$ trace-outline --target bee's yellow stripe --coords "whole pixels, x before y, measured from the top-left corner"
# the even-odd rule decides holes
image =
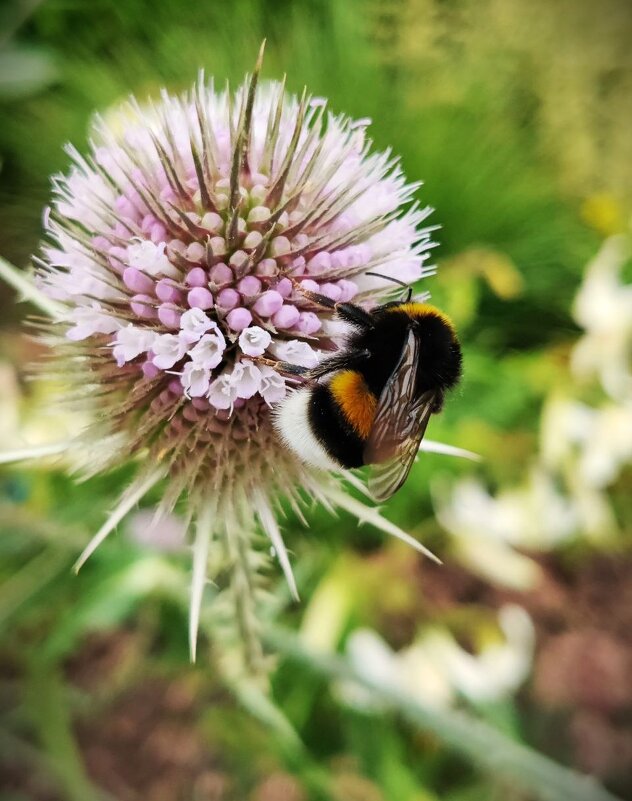
[[[450,330],[454,332],[454,327],[452,322],[448,316],[431,304],[416,302],[405,303],[389,308],[388,311],[393,312],[397,312],[406,314],[413,318],[421,318],[427,316],[432,316],[440,319],[448,326]]]
[[[345,370],[335,375],[330,382],[329,386],[331,394],[345,417],[361,439],[366,440],[369,436],[375,415],[377,399],[369,389],[362,374],[354,370]]]

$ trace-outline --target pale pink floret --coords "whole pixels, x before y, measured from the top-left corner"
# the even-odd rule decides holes
[[[299,319],[295,326],[296,330],[301,332],[304,336],[310,336],[318,332],[323,325],[317,315],[312,312],[300,312]]]
[[[155,343],[156,339],[155,333],[149,330],[138,327],[129,324],[120,330],[119,330],[114,341],[113,355],[119,367],[135,358],[141,354],[149,351]]]
[[[163,276],[178,277],[179,272],[171,263],[165,253],[166,243],[162,242],[159,245],[147,240],[133,243],[127,247],[127,256],[129,265],[153,277]]]
[[[123,279],[127,288],[137,293],[153,293],[155,288],[155,283],[151,278],[134,267],[127,267],[123,273]]]
[[[212,329],[217,328],[217,324],[213,321],[200,309],[194,308],[183,313],[180,320],[180,325],[182,338],[188,342],[193,343],[199,340],[203,334]]]
[[[211,376],[211,370],[195,362],[189,362],[184,366],[181,378],[181,384],[187,397],[192,398],[198,398],[203,396],[208,392]]]
[[[173,303],[163,303],[158,306],[157,313],[158,318],[165,328],[173,330],[177,330],[180,328],[181,314],[177,305]]]
[[[151,380],[162,374],[162,371],[157,367],[150,361],[148,361],[142,364],[142,372],[145,377]]]
[[[260,369],[249,361],[243,361],[236,363],[231,374],[231,381],[236,390],[238,398],[248,399],[254,396],[259,390],[261,385],[262,377]]]
[[[297,307],[291,304],[284,304],[279,311],[274,314],[272,318],[274,325],[278,328],[287,329],[292,327],[299,321],[300,313]]]
[[[164,334],[155,338],[152,343],[151,348],[154,354],[152,361],[155,366],[161,369],[170,369],[179,361],[183,358],[187,350],[188,343],[180,336],[173,334]]]
[[[238,395],[238,388],[232,381],[231,375],[224,374],[211,383],[207,396],[210,403],[215,409],[222,410],[227,410],[231,408]]]
[[[195,287],[189,291],[187,295],[187,302],[190,308],[198,308],[203,310],[207,310],[213,307],[214,302],[212,293],[207,289],[203,287]]]
[[[234,275],[231,269],[224,263],[220,262],[210,269],[210,281],[216,285],[221,286],[230,283],[234,280]]]
[[[261,295],[256,301],[253,306],[253,310],[259,315],[265,317],[273,316],[283,305],[283,297],[278,291],[272,290],[268,290]]]
[[[252,315],[248,309],[242,307],[238,307],[229,312],[226,318],[229,328],[233,331],[240,332],[249,326],[252,319]]]
[[[208,369],[213,369],[220,364],[226,345],[225,340],[221,332],[217,329],[208,334],[204,334],[198,342],[189,352],[192,362],[198,366]]]
[[[217,305],[224,310],[230,310],[235,308],[240,302],[241,298],[238,292],[232,288],[226,288],[221,291],[218,296]]]
[[[137,294],[132,297],[130,303],[131,310],[140,318],[148,320],[156,317],[156,303],[155,299],[148,295],[142,294]]]
[[[74,325],[67,331],[67,337],[72,340],[77,341],[83,340],[95,334],[110,334],[116,332],[121,326],[120,321],[100,310],[99,304],[94,303],[90,306],[78,307],[71,311],[70,317]]]
[[[275,344],[273,351],[276,357],[281,360],[290,364],[313,368],[318,364],[319,360],[318,354],[312,349],[308,343],[298,340],[291,340],[286,342],[282,342]]]
[[[272,338],[270,334],[259,326],[253,326],[243,329],[238,340],[239,346],[244,354],[255,357],[261,356],[270,345]]]
[[[285,382],[282,376],[270,367],[265,366],[261,368],[261,378],[260,393],[269,406],[280,401],[286,396],[286,387]]]
[[[183,295],[176,283],[173,279],[163,278],[156,283],[155,288],[155,294],[161,301],[169,303],[181,303]],[[146,288],[144,291],[148,291]]]
[[[307,266],[307,270],[311,276],[326,274],[332,267],[332,260],[330,254],[327,252],[320,252],[308,261]]]
[[[187,274],[185,280],[187,285],[191,287],[204,287],[208,281],[207,273],[200,267],[193,267]]]
[[[284,298],[288,298],[292,294],[293,288],[292,282],[289,278],[285,277],[279,280],[276,286],[276,291]]]
[[[249,275],[240,280],[237,286],[238,290],[244,298],[251,298],[258,295],[261,291],[261,282],[255,275]]]

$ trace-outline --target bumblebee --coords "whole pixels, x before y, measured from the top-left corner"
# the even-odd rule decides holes
[[[313,303],[333,309],[338,318],[351,324],[351,331],[343,348],[337,353],[325,359],[314,369],[301,371],[307,380],[281,403],[275,414],[274,424],[283,442],[305,463],[325,469],[355,468],[365,465],[373,465],[368,488],[377,502],[389,498],[403,485],[410,471],[431,416],[441,411],[446,392],[456,386],[461,376],[462,356],[458,339],[450,319],[431,304],[412,301],[410,289],[405,300],[389,302],[367,311],[352,303],[336,303],[317,293],[303,292]]]

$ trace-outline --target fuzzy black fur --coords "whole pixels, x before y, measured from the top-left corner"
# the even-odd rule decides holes
[[[401,357],[411,326],[417,330],[420,346],[415,393],[417,398],[430,389],[436,392],[435,412],[440,411],[444,394],[458,383],[462,369],[461,349],[453,329],[439,313],[427,307],[413,314],[401,303],[392,303],[376,309],[370,314],[362,310],[362,315],[342,314],[344,318],[355,324],[356,328],[350,335],[344,349],[332,361],[332,369],[355,369],[363,376],[370,392],[378,399]],[[331,393],[326,382],[314,388],[310,404],[310,427],[330,455],[345,468],[362,466],[364,443],[347,420]]]

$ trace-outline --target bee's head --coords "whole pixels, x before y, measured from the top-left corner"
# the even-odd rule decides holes
[[[418,385],[422,388],[430,388],[433,384],[446,390],[455,386],[460,379],[462,368],[462,357],[460,344],[453,324],[449,317],[431,304],[405,304],[412,323],[419,336],[420,348],[418,367]]]

